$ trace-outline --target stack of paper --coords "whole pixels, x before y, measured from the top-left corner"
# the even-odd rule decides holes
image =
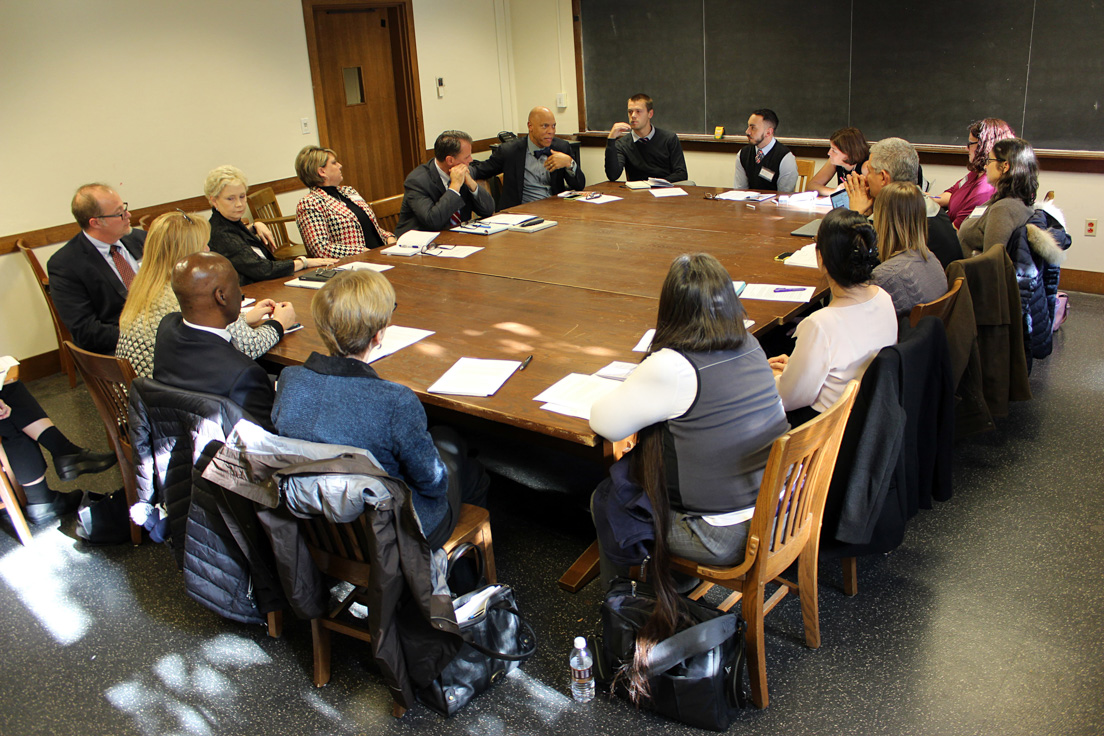
[[[406,232],[398,238],[397,244],[401,246],[414,247],[421,248],[433,242],[438,236],[440,232],[430,231],[411,230]]]
[[[626,187],[631,190],[635,190],[650,189],[652,185],[649,180],[641,180],[639,181],[630,181],[626,182]]]
[[[714,199],[733,201],[765,201],[775,196],[774,194],[764,193],[742,190],[733,190],[714,195]]]
[[[613,380],[624,381],[639,364],[620,361],[613,361],[592,375]]]
[[[363,262],[353,262],[351,263],[333,267],[337,270],[373,270],[378,272],[382,272],[394,268],[394,265]]]
[[[687,196],[688,194],[685,190],[680,187],[671,187],[669,188],[654,188],[650,191],[653,196],[658,198],[662,197],[683,196]]]
[[[392,325],[386,328],[381,346],[371,353],[367,362],[371,363],[396,352],[435,333],[427,330]]]
[[[597,375],[571,373],[534,398],[535,401],[546,402],[540,408],[558,413],[589,420],[591,407],[599,399],[620,385],[620,381],[603,378]]]
[[[430,393],[482,397],[492,396],[521,365],[521,361],[503,360],[488,360],[464,357],[459,359],[450,369],[426,390]]]
[[[498,233],[507,230],[510,226],[500,223],[489,223],[485,220],[465,223],[457,227],[453,228],[453,231],[471,234],[484,235],[484,236]]]
[[[427,247],[423,251],[424,255],[449,258],[465,258],[470,255],[483,249],[482,247],[478,246],[450,245],[435,245]]]
[[[779,204],[796,204],[804,202],[813,203],[818,197],[818,193],[814,190],[810,190],[802,192],[785,195],[779,195],[775,201]]]
[[[537,219],[535,215],[515,213],[499,213],[489,217],[485,218],[479,222],[495,225],[503,225],[507,227],[518,225],[529,220]]]
[[[596,197],[587,196],[576,199],[575,201],[585,202],[595,204],[601,204],[620,200],[623,198],[605,194],[601,194]]]
[[[812,268],[818,268],[816,256],[816,242],[805,245],[792,255],[783,261],[787,265],[800,266]]]

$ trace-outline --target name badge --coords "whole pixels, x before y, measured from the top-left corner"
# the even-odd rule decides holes
[[[769,181],[773,180],[775,176],[775,172],[765,167],[762,167],[759,173],[759,177]]]
[[[981,217],[985,213],[987,209],[987,205],[984,205],[976,207],[969,216],[969,218]]]

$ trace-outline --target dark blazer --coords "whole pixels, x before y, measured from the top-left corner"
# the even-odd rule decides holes
[[[217,335],[183,325],[182,313],[174,312],[165,316],[159,325],[154,356],[153,378],[157,381],[176,388],[220,395],[229,399],[242,408],[253,421],[267,430],[276,433],[270,417],[275,398],[275,392],[266,372],[260,365]]]
[[[467,221],[474,211],[480,218],[494,214],[495,204],[489,192],[480,185],[473,194],[466,185],[461,186],[459,199],[447,190],[439,175],[434,158],[413,170],[406,178],[404,184],[404,196],[395,235],[400,235],[410,230],[440,231],[448,228],[453,213],[459,211],[461,221]]]
[[[211,251],[221,254],[231,261],[239,276],[240,285],[245,285],[260,281],[291,276],[296,268],[293,260],[276,260],[259,237],[248,230],[241,221],[231,221],[221,215],[217,210],[213,210],[210,219],[211,228],[209,246]],[[253,249],[255,245],[265,256],[258,255]]]
[[[127,290],[103,257],[82,231],[54,254],[49,260],[47,266],[50,282],[50,295],[59,316],[72,335],[74,343],[80,348],[96,353],[114,355],[119,335],[118,320],[127,296]],[[139,263],[143,255],[146,231],[135,229],[120,241]]]
[[[487,161],[476,161],[472,163],[473,178],[488,179],[500,173],[504,174],[503,187],[497,209],[505,209],[522,203],[525,157],[528,153],[528,137],[526,136],[501,144]],[[557,194],[570,189],[577,190],[586,187],[584,174],[570,144],[562,139],[554,137],[551,146],[552,150],[568,154],[576,161],[576,172],[574,176],[569,175],[567,169],[560,169],[552,173],[551,179],[552,193]]]

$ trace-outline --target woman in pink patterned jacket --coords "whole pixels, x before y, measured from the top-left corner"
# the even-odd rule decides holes
[[[295,166],[298,177],[309,188],[309,192],[297,205],[296,222],[308,253],[315,257],[341,258],[359,253],[365,250],[392,244],[396,241],[394,235],[380,227],[370,206],[354,188],[340,185],[342,181],[342,167],[333,150],[314,146],[306,146],[296,156]]]

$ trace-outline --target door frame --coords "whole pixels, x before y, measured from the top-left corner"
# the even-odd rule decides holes
[[[403,143],[401,152],[406,169],[411,170],[422,162],[426,150],[413,16],[413,0],[301,0],[304,16],[305,31],[312,84],[319,141],[322,147],[329,147],[329,134],[317,44],[317,33],[314,20],[315,12],[319,10],[395,9],[399,27],[397,35],[399,44],[395,68],[400,87],[397,91],[400,126],[406,121],[407,129],[397,131]]]

